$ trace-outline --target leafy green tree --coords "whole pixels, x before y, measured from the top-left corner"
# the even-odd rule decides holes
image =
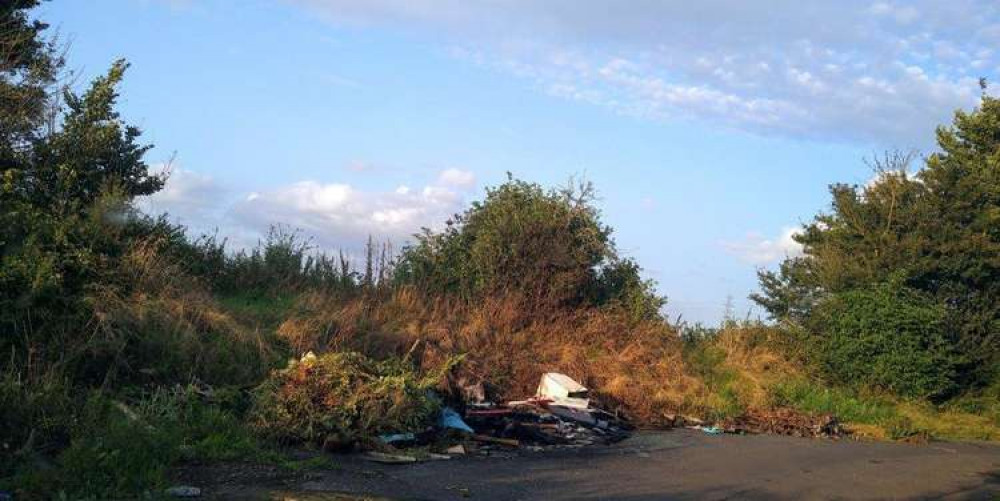
[[[940,151],[929,156],[926,166],[919,174],[926,191],[927,218],[920,232],[932,243],[918,262],[912,280],[916,287],[932,293],[952,310],[954,320],[960,328],[959,349],[971,356],[974,381],[1000,376],[1000,100],[984,94],[979,108],[970,113],[957,112],[952,127],[940,127],[937,132]]]
[[[950,335],[946,309],[934,300],[897,283],[886,282],[831,295],[823,300],[810,320],[813,325],[812,348],[825,374],[836,383],[856,388],[875,388],[910,397],[937,399],[948,396],[955,390],[958,375],[959,359]]]
[[[775,318],[801,324],[807,321],[824,298],[889,282],[897,283],[930,298],[945,308],[950,324],[957,326],[950,340],[966,362],[959,370],[958,380],[966,387],[981,385],[1000,375],[1000,101],[984,93],[980,106],[971,112],[957,112],[952,126],[937,129],[939,151],[926,158],[925,166],[914,174],[908,172],[911,155],[891,154],[875,163],[876,178],[866,186],[833,185],[831,211],[820,214],[795,237],[803,246],[804,256],[786,260],[777,271],[760,271],[761,292],[750,296]]]
[[[3,119],[0,123],[0,167],[4,172],[18,162],[20,155],[38,135],[47,117],[50,106],[50,93],[63,62],[54,43],[42,36],[47,24],[29,18],[28,11],[39,4],[39,0],[9,0],[0,5],[0,115]]]
[[[639,268],[633,261],[619,258],[611,237],[611,229],[600,222],[598,210],[593,206],[594,188],[587,183],[561,190],[543,190],[539,185],[511,178],[505,184],[487,190],[486,200],[474,202],[468,210],[453,217],[443,232],[425,231],[417,237],[417,243],[404,249],[396,271],[397,281],[416,285],[430,292],[452,294],[471,299],[489,295],[517,293],[529,298],[532,304],[554,306],[615,303],[628,306],[639,317],[656,316],[664,300],[655,295],[651,282],[640,279]]]
[[[0,122],[0,300],[0,348],[21,355],[47,347],[58,353],[58,343],[49,345],[50,339],[86,322],[85,293],[89,284],[108,279],[116,259],[124,249],[132,198],[157,191],[164,181],[151,173],[142,158],[150,147],[139,143],[140,130],[123,122],[115,109],[118,86],[128,65],[123,61],[114,62],[108,73],[94,80],[87,90],[80,95],[54,85],[62,62],[53,42],[43,37],[45,24],[29,19],[28,10],[39,3],[32,0],[6,2],[0,9]]]

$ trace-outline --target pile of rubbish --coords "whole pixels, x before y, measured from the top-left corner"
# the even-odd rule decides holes
[[[449,459],[457,455],[473,454],[511,457],[516,450],[540,450],[611,444],[629,437],[632,428],[625,420],[591,405],[588,389],[568,376],[558,373],[544,373],[541,378],[536,394],[528,399],[497,403],[488,401],[483,385],[463,388],[466,400],[462,413],[451,407],[442,407],[437,424],[421,433],[397,433],[380,435],[381,450],[366,453],[366,458],[372,461],[394,464],[411,463],[427,459]],[[806,437],[838,438],[847,434],[833,415],[810,415],[786,408],[770,410],[751,410],[741,415],[708,425],[694,417],[674,416],[671,421],[674,426],[698,429],[710,434],[755,434],[764,433]]]
[[[484,455],[496,455],[522,448],[537,451],[553,448],[572,448],[617,442],[629,436],[631,428],[625,421],[609,413],[591,406],[588,389],[564,374],[547,372],[541,378],[536,394],[528,399],[496,403],[486,401],[482,391],[472,391],[473,396],[462,414],[450,407],[443,408],[435,431],[431,434],[402,433],[382,435],[380,439],[386,447],[386,451],[368,453],[366,457],[373,461],[385,463],[405,463],[418,461],[417,455],[395,453],[398,449],[418,445],[428,445],[433,452],[424,455],[429,459],[446,459],[452,456],[475,452]]]
[[[592,407],[587,389],[566,375],[558,373],[547,373],[542,375],[536,395],[528,399],[497,404],[486,402],[474,402],[469,404],[465,413],[465,419],[476,431],[478,436],[485,436],[503,440],[512,445],[528,444],[534,446],[579,446],[614,443],[629,436],[630,426],[623,420],[605,411]]]
[[[793,409],[780,408],[769,410],[750,410],[739,416],[727,419],[718,424],[716,428],[723,432],[742,434],[755,434],[764,433],[786,435],[799,437],[838,438],[845,436],[847,432],[840,424],[836,417],[830,414],[812,415],[804,414]]]

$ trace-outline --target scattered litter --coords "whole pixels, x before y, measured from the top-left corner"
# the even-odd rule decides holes
[[[546,408],[553,414],[561,418],[589,426],[596,426],[598,422],[597,418],[589,410],[555,404],[551,404]]]
[[[707,434],[713,434],[711,435],[721,434],[725,431],[715,426],[695,426],[694,428],[702,431]]]
[[[439,426],[443,428],[448,428],[455,429],[469,433],[475,433],[475,431],[470,427],[455,410],[449,407],[446,407],[442,410],[439,422]]]
[[[469,488],[461,487],[452,485],[445,488],[448,490],[453,490],[459,493],[462,497],[467,498],[471,496],[471,492]]]
[[[500,438],[486,435],[476,434],[471,437],[475,440],[480,442],[496,444],[503,445],[511,447],[520,447],[520,442],[515,439],[510,439]]]
[[[790,408],[780,408],[771,410],[749,410],[745,414],[725,420],[718,425],[727,433],[752,434],[767,433],[804,437],[840,438],[846,434],[836,417],[830,414],[814,415],[805,414]]]
[[[201,488],[190,486],[175,486],[169,488],[164,491],[166,495],[174,497],[185,498],[193,498],[201,496]]]
[[[493,408],[491,409],[471,409],[466,411],[466,416],[473,417],[478,417],[499,416],[508,415],[512,413],[512,409],[508,408]]]
[[[553,403],[562,406],[585,410],[589,407],[589,390],[576,381],[565,375],[560,373],[545,373],[542,377],[536,393],[537,397],[551,399]]]
[[[541,447],[580,447],[602,443],[607,444],[626,438],[630,427],[616,416],[590,406],[589,391],[582,385],[561,373],[546,373],[541,378],[536,395],[527,399],[510,401],[505,404],[488,407],[478,405],[466,411],[465,416],[468,423],[478,432],[477,440],[483,442],[483,437],[504,438],[512,441],[506,446],[513,447],[515,442],[532,450]]]
[[[367,452],[362,455],[363,458],[369,461],[385,464],[403,464],[414,463],[418,460],[413,456],[398,454],[393,454],[370,451],[372,452]]]
[[[384,434],[379,436],[379,440],[386,444],[400,444],[411,443],[416,441],[416,436],[412,433],[398,433],[394,434]]]
[[[590,394],[587,388],[565,375],[557,373],[546,373],[541,377],[536,396],[500,404],[481,400],[483,385],[461,385],[463,396],[474,398],[479,401],[464,401],[461,414],[453,407],[443,407],[434,426],[419,432],[388,433],[377,436],[381,443],[380,452],[366,452],[362,457],[367,460],[385,464],[404,464],[427,460],[447,460],[457,455],[476,454],[493,457],[512,458],[517,456],[515,449],[537,452],[550,448],[576,448],[600,444],[610,444],[626,438],[632,428],[619,417],[591,406]],[[427,452],[408,454],[402,452],[406,447],[427,446]]]

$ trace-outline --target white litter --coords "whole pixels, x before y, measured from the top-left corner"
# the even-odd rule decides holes
[[[536,393],[538,397],[550,399],[556,405],[584,410],[589,407],[589,390],[573,379],[561,373],[546,373],[542,375],[538,389]]]

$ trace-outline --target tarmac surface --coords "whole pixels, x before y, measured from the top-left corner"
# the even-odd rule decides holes
[[[357,499],[596,500],[701,499],[1000,499],[1000,444],[937,442],[919,445],[768,436],[709,435],[699,431],[686,429],[663,432],[643,432],[615,445],[571,450],[523,451],[490,457],[473,456],[403,465],[385,465],[368,462],[356,455],[334,456],[337,467],[290,476],[267,466],[256,472],[229,470],[224,465],[186,471],[182,478],[196,486],[201,481],[205,499],[281,499],[306,501]]]

